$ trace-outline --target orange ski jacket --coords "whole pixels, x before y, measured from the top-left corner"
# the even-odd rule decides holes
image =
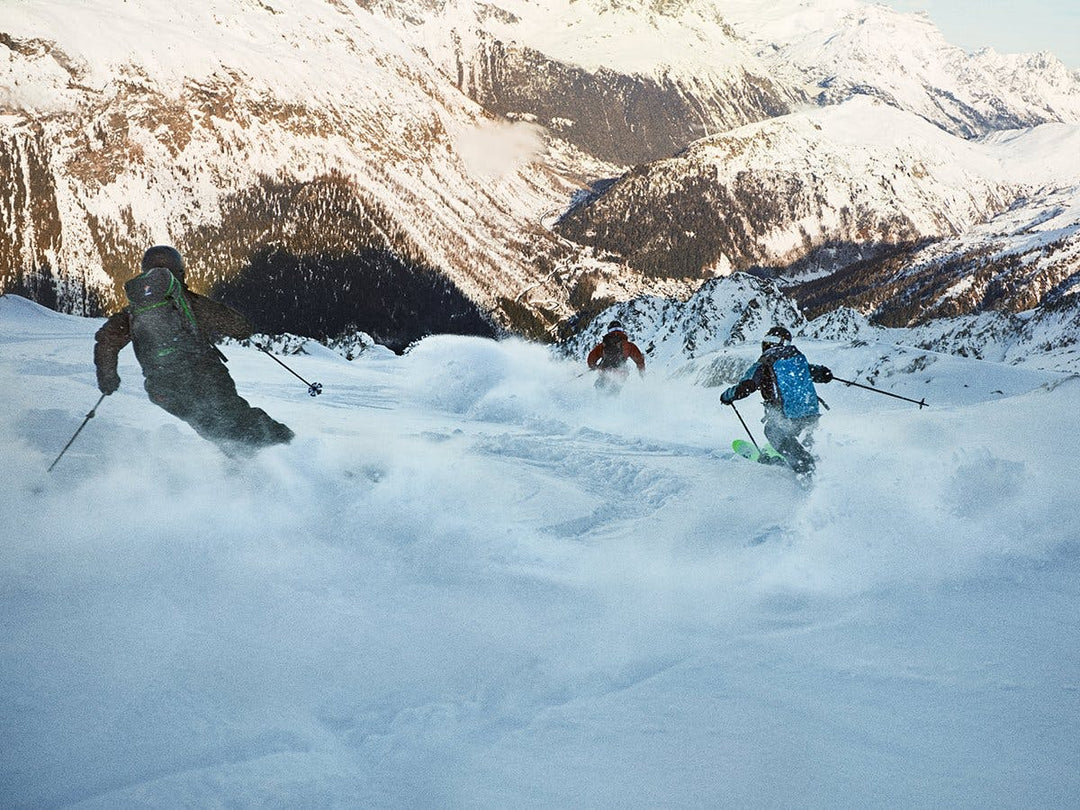
[[[614,370],[622,367],[628,359],[633,361],[639,370],[643,372],[645,367],[645,358],[639,348],[629,340],[625,332],[621,330],[614,330],[606,335],[604,341],[596,345],[589,353],[587,357],[587,366],[593,370]],[[618,341],[616,360],[605,359],[605,341]]]

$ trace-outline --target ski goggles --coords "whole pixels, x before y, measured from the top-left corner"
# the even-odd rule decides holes
[[[778,345],[784,342],[784,338],[780,336],[776,335],[767,335],[763,337],[761,342],[763,346],[766,345]]]

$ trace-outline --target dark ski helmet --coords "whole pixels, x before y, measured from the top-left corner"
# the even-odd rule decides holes
[[[608,331],[620,330],[625,329],[623,325],[620,321],[616,319],[611,321],[608,325]]]
[[[790,331],[783,327],[779,326],[774,326],[768,330],[762,341],[762,350],[763,352],[773,347],[786,344],[791,342],[792,338]]]
[[[163,245],[157,245],[148,249],[144,254],[141,264],[142,273],[154,267],[163,267],[169,270],[182,283],[184,279],[185,266],[182,256],[174,247]]]

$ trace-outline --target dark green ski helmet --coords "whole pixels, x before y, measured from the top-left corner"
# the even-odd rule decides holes
[[[185,265],[182,256],[175,248],[165,245],[157,245],[148,249],[144,254],[141,264],[141,268],[143,272],[155,267],[163,267],[167,269],[180,281],[184,280]]]
[[[768,330],[762,341],[762,352],[766,351],[770,348],[780,345],[786,344],[792,342],[792,336],[789,330],[780,326],[774,326]]]

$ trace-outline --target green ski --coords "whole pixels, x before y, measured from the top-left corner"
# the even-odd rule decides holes
[[[732,444],[732,448],[736,454],[749,460],[765,464],[782,464],[786,461],[783,456],[767,443],[759,448],[751,442],[741,439],[735,439]]]

